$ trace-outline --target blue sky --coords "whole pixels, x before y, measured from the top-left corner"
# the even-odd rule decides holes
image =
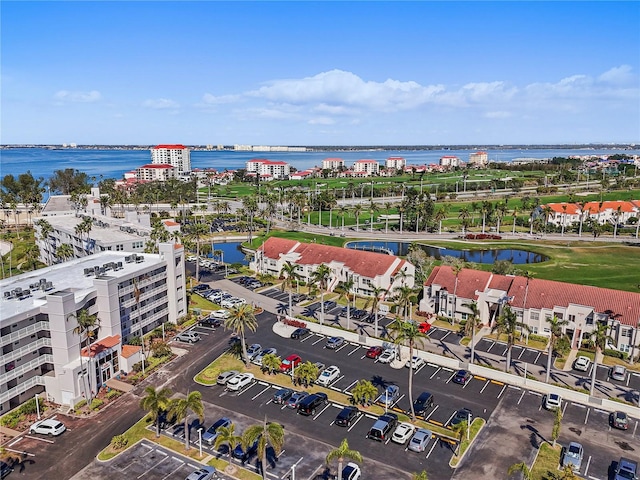
[[[640,2],[623,2],[185,2],[48,2],[3,1],[1,5],[1,143],[155,144],[374,145],[529,144],[620,142],[640,142]]]

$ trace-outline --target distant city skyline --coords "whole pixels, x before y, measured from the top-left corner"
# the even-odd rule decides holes
[[[622,143],[640,143],[640,3],[634,2],[357,2],[31,2],[3,1],[1,21],[1,144],[149,145],[168,143],[191,145],[506,145]]]

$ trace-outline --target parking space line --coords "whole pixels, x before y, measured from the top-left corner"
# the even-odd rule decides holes
[[[254,400],[263,393],[271,388],[270,386],[266,386],[265,388],[253,397],[252,396],[252,400]]]
[[[315,420],[327,409],[332,405],[328,404],[314,417],[313,416],[313,420]]]
[[[539,351],[533,363],[536,364],[542,353],[542,351]]]
[[[447,384],[452,380],[455,375],[455,372],[453,372],[450,376],[445,383],[447,383]]]
[[[302,343],[311,338],[313,338],[314,335],[309,335],[305,337],[300,340],[300,343]]]
[[[565,402],[564,407],[562,410],[562,416],[564,417],[566,409],[568,405],[568,403],[566,403]]]
[[[241,395],[250,389],[255,385],[257,384],[257,382],[253,382],[247,387],[243,390],[239,391],[236,396],[240,396]]]
[[[420,372],[426,365],[427,364],[422,364],[419,368],[414,371],[414,376]]]
[[[440,368],[437,364],[429,363],[426,364],[434,368]]]
[[[153,468],[147,470],[141,474],[137,477],[135,478],[139,479],[146,475],[148,473],[154,468],[158,466],[159,464],[163,462],[169,458],[168,455],[160,450],[159,450],[156,452],[165,455],[162,459],[154,464]]]
[[[541,397],[543,396],[543,394],[538,392],[532,391],[528,391],[528,393],[529,393],[536,396]]]
[[[571,405],[576,406],[580,408],[588,408],[584,405],[580,404],[572,402],[571,401]]]
[[[517,403],[518,406],[521,402],[526,392],[527,391],[522,391],[522,393]]]
[[[320,337],[316,342],[312,343],[312,345],[315,345],[323,340],[324,337]]]
[[[496,342],[492,342],[488,349],[487,348],[487,353],[491,352],[490,351],[493,347],[494,345],[495,347]]]
[[[357,345],[359,346],[356,346],[356,348],[346,355],[350,356],[354,353],[360,349],[360,345]]]
[[[588,421],[590,410],[590,408],[587,408],[586,414],[584,422],[585,426],[586,425]]]
[[[445,423],[444,425],[448,425],[449,423],[452,419],[456,412],[454,411],[449,418]]]
[[[182,460],[176,457],[172,457],[173,460],[177,460],[180,463],[177,468],[176,468],[164,477],[163,478],[162,480],[165,480],[171,476],[176,472],[183,466],[185,462]]]
[[[348,344],[349,346],[349,344],[345,342],[342,346],[335,350],[335,352],[337,352],[341,350],[347,346]]]
[[[438,442],[438,439],[436,438],[431,448],[427,454],[425,458],[427,458],[428,459]]]
[[[480,391],[480,393],[483,393],[484,391],[490,383],[490,382],[488,379],[485,384]]]
[[[587,462],[584,473],[585,478],[588,474],[589,466],[590,466],[591,456],[589,456]]]
[[[501,389],[500,392],[496,398],[500,398],[504,392],[507,388],[507,385],[506,384],[502,387],[502,391]]]
[[[430,379],[434,379],[433,378],[441,369],[441,367],[437,367],[439,368],[431,375]]]
[[[342,391],[345,393],[347,393],[347,391],[351,389],[358,381],[356,380],[354,381]]]
[[[358,416],[353,424],[347,430],[349,433],[361,419],[365,417],[365,415],[361,414],[362,415],[358,415]]]
[[[427,417],[425,417],[425,420],[429,422],[431,417],[439,407],[439,405],[436,405]]]
[[[445,332],[445,334],[440,340],[440,341],[444,341],[444,340],[451,332],[449,329],[446,334]]]
[[[526,351],[528,350],[526,349],[522,349],[522,350],[519,356],[518,357],[519,360],[521,357],[525,352]]]

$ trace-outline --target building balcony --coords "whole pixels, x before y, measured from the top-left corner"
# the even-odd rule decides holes
[[[0,336],[0,348],[10,343],[16,342],[23,338],[36,334],[41,331],[49,331],[49,322],[41,321],[9,334]]]

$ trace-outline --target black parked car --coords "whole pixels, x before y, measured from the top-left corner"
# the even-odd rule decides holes
[[[223,325],[224,321],[221,319],[214,318],[210,317],[206,317],[199,321],[200,325],[212,327],[217,328]]]
[[[453,378],[453,382],[459,384],[464,385],[472,378],[472,374],[469,371],[465,370],[459,370],[455,375]]]
[[[413,405],[416,416],[424,416],[427,409],[433,407],[434,399],[432,394],[428,392],[422,392],[416,400],[415,400]]]
[[[297,328],[297,329],[293,331],[290,337],[292,339],[300,339],[306,336],[311,332],[308,328]]]
[[[357,407],[351,406],[345,406],[342,410],[336,417],[335,422],[336,425],[341,426],[350,427],[355,420],[356,420],[360,413]]]
[[[276,392],[273,397],[273,402],[277,404],[285,404],[293,394],[295,392],[291,389],[287,388],[282,388],[277,391]]]
[[[313,415],[316,413],[316,409],[323,405],[328,405],[328,398],[327,394],[320,392],[313,394],[309,395],[299,402],[297,409],[297,413],[304,415]]]

